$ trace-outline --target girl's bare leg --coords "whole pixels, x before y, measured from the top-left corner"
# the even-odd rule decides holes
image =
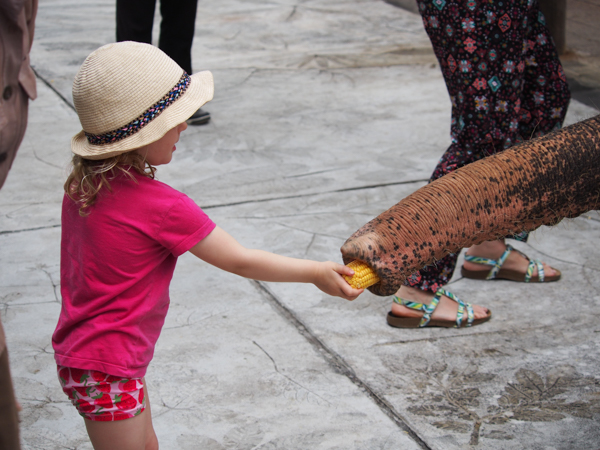
[[[144,394],[146,401],[146,408],[142,413],[135,417],[123,420],[110,422],[94,421],[84,419],[88,434],[95,450],[158,450],[159,447],[157,438],[152,425],[150,402],[144,379]]]

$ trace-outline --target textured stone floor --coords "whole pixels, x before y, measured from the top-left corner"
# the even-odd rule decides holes
[[[171,308],[147,376],[155,427],[163,449],[573,449],[594,449],[600,441],[600,246],[600,216],[595,212],[538,231],[518,248],[561,269],[563,280],[546,286],[454,279],[449,288],[463,299],[490,307],[495,315],[489,323],[470,329],[399,330],[388,327],[384,321],[392,300],[367,293],[352,303],[326,295],[309,285],[252,282],[223,272],[189,255],[181,256],[171,289]],[[245,245],[297,257],[340,261],[339,246],[360,226],[424,184],[449,141],[450,105],[442,78],[419,16],[379,0],[227,1],[200,2],[193,53],[194,70],[213,70],[216,88],[215,99],[205,107],[213,115],[209,125],[187,128],[172,163],[158,169],[159,178],[190,195],[215,221]],[[46,0],[40,6],[32,60],[39,77],[39,99],[31,104],[29,129],[6,184],[0,193],[0,303],[17,395],[23,406],[21,429],[24,449],[91,449],[82,421],[59,388],[50,340],[60,309],[59,269],[60,203],[70,155],[69,140],[80,128],[71,104],[70,82],[86,55],[114,38],[114,1],[77,2]],[[596,110],[573,100],[568,115],[568,124],[598,114]]]

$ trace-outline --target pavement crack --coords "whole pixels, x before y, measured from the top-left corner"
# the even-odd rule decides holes
[[[194,325],[203,321],[222,314],[224,312],[219,312],[205,315],[193,321],[191,319],[194,314],[193,312],[186,317],[185,322],[177,325],[163,327],[164,330],[172,330],[186,328],[190,327]]]
[[[439,340],[443,340],[447,339],[468,337],[471,338],[475,336],[493,334],[499,334],[512,333],[512,330],[495,330],[491,331],[472,333],[458,334],[450,336],[430,337],[418,339],[408,339],[376,344],[375,346],[384,346],[400,344],[405,344],[417,342],[435,342]],[[538,327],[541,329],[554,328],[550,326]]]
[[[285,20],[287,22],[291,21],[294,15],[296,14],[298,6],[296,5],[294,5],[292,10],[291,12]]]
[[[41,227],[29,228],[17,230],[6,230],[0,231],[0,235],[8,234],[23,233],[21,232],[37,231],[46,229],[59,228],[61,227],[61,224],[57,224],[53,225],[50,225]]]
[[[165,402],[163,398],[161,398],[160,401],[162,405],[161,406],[166,409],[156,414],[154,413],[152,414],[156,416],[154,417],[159,417],[172,411],[193,411],[193,408],[189,407],[183,408],[179,408],[178,406],[183,403],[184,399],[181,400],[177,402],[174,406],[170,406]]]
[[[246,84],[255,74],[261,71],[261,69],[257,68],[252,68],[252,69],[250,72],[237,86],[242,86]]]
[[[264,203],[274,201],[313,197],[323,195],[356,191],[375,189],[383,187],[404,185],[427,182],[429,179],[418,179],[416,180],[412,180],[384,183],[376,184],[372,185],[358,186],[346,188],[336,189],[314,193],[298,194],[294,195],[270,197],[261,199],[241,200],[241,201],[209,205],[199,205],[204,210],[249,204]]]
[[[24,303],[12,304],[3,303],[1,307],[4,312],[2,314],[3,316],[7,312],[9,308],[13,308],[27,306],[37,305],[54,304],[56,303],[56,299],[51,301],[29,302]]]
[[[307,177],[318,175],[325,173],[336,172],[342,170],[348,170],[348,168],[346,167],[336,167],[338,168],[334,168],[315,171],[297,174],[284,176],[283,178],[285,179],[289,179]]]
[[[34,360],[37,360],[39,355],[54,355],[54,351],[49,351],[47,347],[52,345],[50,343],[48,346],[44,347],[36,347],[37,351],[37,353],[33,356]]]
[[[76,112],[76,110],[73,104],[60,93],[54,86],[38,73],[34,67],[32,65],[32,69],[37,78],[57,95],[67,106],[75,112]]]
[[[448,336],[440,336],[417,339],[409,339],[387,342],[375,344],[375,346],[384,346],[402,344],[407,344],[419,342],[428,342],[432,343],[441,340],[457,338],[472,338],[476,336],[506,334],[513,334],[515,330],[503,330],[499,329],[497,330],[459,334]],[[528,329],[532,331],[535,331],[551,330],[556,328],[555,324],[542,326]],[[521,351],[527,351],[524,347]]]
[[[39,156],[36,150],[33,151],[34,157],[35,159],[44,164],[58,169],[62,169],[64,168],[60,165],[54,164],[43,159]]]
[[[305,250],[304,254],[305,258],[308,254],[310,250],[316,239],[317,235],[316,233],[313,233],[310,241]]]
[[[230,37],[224,37],[224,40],[227,41],[232,41],[236,39],[241,33],[242,32],[241,29],[234,34]]]
[[[274,358],[261,346],[257,342],[253,340],[253,344],[257,346],[272,362],[275,370],[278,374],[282,376],[292,383],[304,390],[314,395],[322,400],[331,406],[331,402],[330,402],[316,393],[297,382],[293,379],[280,371]]]
[[[333,368],[335,372],[346,377],[362,391],[370,397],[385,415],[389,417],[401,430],[405,432],[422,448],[427,450],[431,450],[430,446],[420,438],[417,431],[410,426],[405,418],[386,400],[381,396],[371,387],[356,375],[351,366],[338,354],[331,349],[310,330],[308,326],[303,323],[297,315],[283,304],[270,290],[264,283],[253,279],[252,282],[255,286],[263,295],[273,308],[279,314],[294,327],[329,364]]]
[[[338,239],[345,242],[346,237],[337,236],[325,233],[318,233],[306,230],[302,228],[292,226],[284,223],[278,222],[274,222],[275,224],[287,229],[298,231],[312,235],[312,238],[305,251],[305,256],[308,252],[308,251],[314,242],[316,237],[319,236],[330,238]],[[295,215],[296,218],[300,215]]]
[[[600,268],[598,268],[590,267],[585,264],[578,262],[569,261],[564,259],[559,258],[555,256],[544,252],[538,249],[532,245],[528,243],[523,243],[538,253],[542,255],[547,258],[550,258],[556,261],[566,264],[568,264],[588,269],[595,271],[600,271]]]
[[[60,304],[62,302],[61,301],[58,295],[57,291],[60,287],[60,283],[56,283],[53,279],[52,274],[47,270],[45,266],[41,265],[42,266],[38,266],[39,269],[46,274],[46,275],[50,281],[53,289],[53,293],[55,298],[55,301]]]

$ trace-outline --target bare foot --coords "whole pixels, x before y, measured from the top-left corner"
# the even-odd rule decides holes
[[[447,320],[452,321],[456,320],[458,308],[458,304],[454,301],[445,296],[441,296],[440,301],[437,307],[430,318],[434,319]],[[397,296],[406,300],[427,304],[430,304],[434,296],[432,292],[406,286],[402,286],[396,293]],[[418,318],[423,316],[423,312],[414,310],[405,306],[393,302],[391,310],[392,314],[399,317],[413,317]],[[475,319],[484,319],[488,314],[488,309],[484,307],[476,305],[472,305],[475,317]],[[467,320],[465,315],[463,321]]]
[[[503,239],[494,241],[486,241],[481,244],[473,246],[467,250],[466,255],[481,257],[496,260],[500,258],[506,249],[506,245]],[[525,274],[529,264],[529,260],[520,253],[516,251],[512,251],[507,258],[502,266],[503,269],[515,270],[521,273]],[[473,263],[474,262],[464,261],[464,268],[468,270],[475,271],[489,272],[492,268],[491,266]],[[560,272],[542,262],[544,269],[544,275],[548,277],[560,274]],[[538,272],[536,267],[533,272],[532,276],[536,276]]]

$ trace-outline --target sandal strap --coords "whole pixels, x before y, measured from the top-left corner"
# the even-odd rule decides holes
[[[519,253],[529,261],[528,267],[524,277],[524,282],[529,282],[533,275],[534,270],[537,268],[539,281],[543,282],[545,277],[544,272],[543,263],[539,260],[533,260],[519,250],[515,250],[510,244],[506,244],[506,250],[498,260],[467,255],[465,253],[465,260],[473,263],[493,266],[486,278],[488,280],[494,279],[497,275],[502,266],[509,255],[513,250]]]
[[[473,263],[492,266],[492,268],[485,279],[489,280],[494,279],[509,255],[514,249],[510,244],[506,244],[506,249],[499,259],[495,260],[487,258],[465,255],[465,260]]]
[[[437,307],[442,296],[444,295],[457,303],[458,303],[458,308],[455,327],[460,329],[466,309],[467,317],[466,327],[470,327],[474,320],[474,312],[471,303],[465,303],[452,293],[440,287],[435,293],[431,303],[429,304],[414,302],[395,296],[393,297],[393,301],[396,303],[414,310],[423,312],[423,316],[419,324],[419,327],[425,327],[431,321],[431,316]]]
[[[471,303],[466,303],[461,300],[454,294],[440,287],[436,292],[436,296],[439,295],[439,296],[444,295],[457,303],[458,303],[458,308],[455,327],[460,329],[463,320],[465,309],[467,313],[467,321],[466,326],[469,327],[471,326],[474,320],[474,312]]]
[[[423,327],[427,325],[431,319],[431,315],[436,308],[439,302],[441,294],[439,295],[436,294],[431,303],[427,304],[410,301],[396,296],[393,297],[393,301],[396,303],[414,310],[423,312],[423,316],[419,324],[419,327]]]
[[[531,278],[536,267],[538,271],[538,277],[540,282],[544,282],[544,270],[542,262],[539,260],[529,260],[529,264],[525,274],[524,282],[529,282]],[[529,259],[526,255],[522,255],[524,256]]]
[[[529,262],[524,278],[524,282],[529,283],[533,275],[534,270],[537,268],[538,272],[538,278],[540,282],[543,282],[545,277],[544,271],[543,264],[540,259],[532,259],[524,253],[518,250],[512,249],[520,254],[529,261]]]

